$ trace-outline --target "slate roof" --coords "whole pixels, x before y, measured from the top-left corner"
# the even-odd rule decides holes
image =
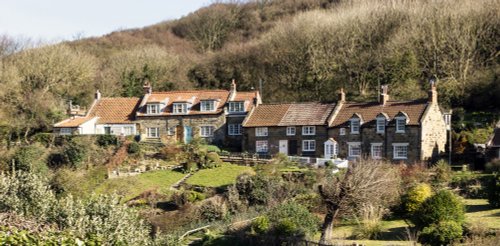
[[[491,147],[500,147],[500,120],[497,124],[495,129],[493,135],[488,143],[488,146]]]
[[[334,104],[310,103],[290,103],[286,104],[262,104],[257,106],[251,113],[245,121],[243,125],[245,127],[254,127],[277,126],[292,126],[315,125],[326,125],[327,121],[335,106]]]
[[[172,115],[173,103],[180,102],[187,102],[191,104],[191,110],[189,110],[188,115],[197,115],[218,114],[224,111],[224,107],[229,100],[230,92],[226,90],[187,90],[183,91],[154,92],[149,95],[146,95],[141,103],[141,107],[137,112],[137,116],[148,116],[146,113],[146,109],[145,105],[149,103],[163,103],[167,105],[160,114],[154,116],[161,116]],[[237,92],[232,101],[245,101],[245,112],[250,111],[253,104],[253,100],[257,97],[257,91],[250,92]],[[217,102],[215,111],[200,111],[200,100],[214,100]]]
[[[97,123],[98,124],[116,124],[131,123],[134,119],[134,113],[140,102],[140,98],[100,98],[96,103],[91,109],[87,116],[88,117],[99,117]]]
[[[360,115],[363,120],[363,123],[367,123],[374,120],[378,114],[382,113],[386,114],[391,121],[400,112],[407,114],[409,118],[408,125],[419,125],[421,117],[422,117],[429,102],[425,99],[421,100],[405,101],[388,101],[384,106],[378,102],[364,102],[360,103],[354,102],[347,102],[343,103],[337,114],[331,123],[330,127],[333,127],[347,124],[350,118],[355,114]]]

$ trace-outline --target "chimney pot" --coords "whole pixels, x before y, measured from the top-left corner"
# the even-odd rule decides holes
[[[97,100],[101,99],[101,94],[99,90],[96,90],[95,96],[95,100]]]
[[[381,88],[381,92],[379,96],[379,103],[383,105],[385,105],[389,99],[388,89],[388,85],[382,85]]]
[[[339,102],[345,102],[346,97],[345,94],[343,87],[342,89],[341,87],[338,95],[339,96],[338,99]]]
[[[436,81],[432,79],[430,81],[430,89],[428,95],[428,101],[432,103],[437,103],[438,101],[438,96],[437,92]]]
[[[144,83],[143,88],[144,94],[151,94],[152,92],[152,87],[149,81],[147,79]]]

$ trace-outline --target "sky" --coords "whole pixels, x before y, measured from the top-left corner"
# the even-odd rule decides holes
[[[211,0],[0,0],[0,34],[6,34],[10,36],[29,38],[51,42],[66,40],[85,37],[100,36],[117,30],[141,27],[151,25],[166,20],[177,19],[202,7],[210,4]]]

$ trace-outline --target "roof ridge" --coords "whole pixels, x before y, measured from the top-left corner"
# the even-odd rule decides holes
[[[229,94],[229,90],[217,89],[213,90],[209,89],[202,89],[198,90],[183,90],[165,91],[158,91],[150,93],[152,94],[160,94],[177,93],[184,93],[201,92],[228,92]]]

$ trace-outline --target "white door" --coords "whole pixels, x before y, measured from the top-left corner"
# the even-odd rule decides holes
[[[327,159],[331,159],[331,158],[336,156],[339,153],[335,153],[338,151],[336,151],[337,143],[331,140],[329,140],[324,143],[324,157]]]
[[[287,155],[288,155],[288,140],[279,140],[279,152],[284,154]]]

